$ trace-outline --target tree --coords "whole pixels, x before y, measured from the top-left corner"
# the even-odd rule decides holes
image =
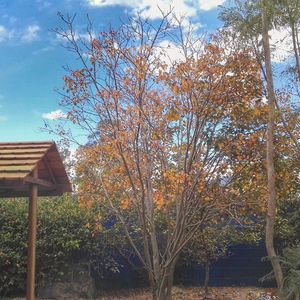
[[[133,19],[116,30],[110,29],[95,36],[92,29],[88,28],[89,41],[80,41],[76,35],[72,19],[62,17],[68,28],[55,31],[67,40],[69,50],[75,52],[82,66],[75,69],[67,68],[68,73],[64,78],[65,86],[61,103],[68,112],[68,119],[82,128],[92,140],[89,146],[81,148],[81,158],[77,170],[81,181],[77,189],[84,203],[94,199],[108,207],[116,219],[122,226],[126,238],[147,271],[154,299],[170,299],[174,269],[180,253],[204,222],[217,218],[223,213],[236,208],[235,197],[231,197],[230,185],[239,174],[229,175],[231,166],[238,164],[242,167],[248,163],[249,152],[244,147],[251,135],[255,114],[261,107],[261,83],[258,66],[251,51],[234,49],[228,53],[224,40],[217,36],[206,42],[194,39],[194,34],[185,32],[180,23],[174,27],[169,14],[164,14],[157,26],[139,18]],[[169,43],[181,53],[181,60],[169,62],[163,41]],[[126,217],[129,209],[134,216],[135,223]],[[142,243],[142,250],[137,246],[136,239]],[[162,226],[161,217],[166,220]]]
[[[295,101],[293,93],[294,88],[290,88],[284,89],[284,83],[288,81],[282,77],[280,91],[276,92],[273,82],[273,74],[271,54],[271,48],[269,38],[269,31],[271,28],[286,27],[290,28],[296,65],[296,72],[292,72],[297,78],[298,74],[299,54],[297,47],[296,33],[299,20],[296,1],[269,1],[235,1],[235,6],[233,10],[227,9],[223,10],[221,17],[225,22],[225,26],[230,27],[239,32],[241,41],[247,43],[253,50],[256,54],[257,60],[261,67],[263,78],[265,79],[266,95],[269,107],[268,111],[269,115],[266,144],[267,152],[268,204],[266,218],[266,246],[268,254],[270,257],[278,287],[281,287],[283,283],[283,274],[274,247],[274,226],[276,214],[276,208],[279,198],[276,194],[276,185],[275,176],[279,185],[279,175],[281,170],[278,168],[275,175],[275,164],[280,165],[287,159],[282,157],[279,152],[275,147],[279,148],[276,139],[281,136],[287,135],[289,139],[286,141],[299,151],[298,140],[298,135],[296,129],[298,125],[289,124],[291,120],[290,116],[295,112],[292,103]],[[279,164],[275,161],[281,156],[281,159]],[[275,137],[275,130],[280,133]],[[289,155],[290,159],[293,155],[290,151]],[[285,111],[289,112],[287,115]]]
[[[280,289],[283,284],[283,273],[274,248],[274,228],[276,212],[276,200],[275,177],[274,154],[274,133],[275,111],[275,93],[273,83],[272,65],[268,33],[269,29],[268,16],[267,10],[262,0],[262,27],[263,43],[266,74],[266,84],[268,100],[269,114],[267,133],[267,164],[268,186],[268,205],[266,223],[266,240],[265,238],[267,253],[270,258],[277,284]]]

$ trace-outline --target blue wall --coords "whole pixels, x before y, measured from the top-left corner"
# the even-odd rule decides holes
[[[264,275],[270,272],[271,268],[270,264],[267,262],[262,262],[260,258],[267,256],[264,244],[263,243],[257,246],[241,245],[234,246],[230,250],[231,254],[229,257],[221,259],[211,265],[210,279],[209,284],[213,286],[230,286],[234,285],[239,286],[250,286],[261,285],[258,280],[260,278]],[[204,281],[204,269],[200,266],[194,265],[194,266],[178,268],[176,276],[176,282],[188,285],[201,285]]]
[[[211,265],[210,280],[208,285],[215,286],[256,286],[263,285],[257,280],[260,278],[271,270],[271,265],[267,262],[262,262],[261,258],[266,256],[266,251],[263,243],[257,246],[241,245],[234,246],[230,250],[231,254],[229,257],[221,259]],[[137,271],[133,271],[131,267],[121,258],[117,260],[125,267],[120,269],[120,273],[113,274],[109,273],[104,275],[105,280],[98,278],[99,287],[108,289],[115,288],[131,288],[143,286],[147,285],[147,278],[145,273],[143,270]],[[184,266],[176,268],[175,280],[175,284],[182,284],[186,285],[199,286],[203,284],[205,275],[204,270],[200,265],[193,265],[191,266]]]

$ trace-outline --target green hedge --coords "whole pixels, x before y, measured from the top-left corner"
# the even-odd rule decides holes
[[[107,236],[101,227],[99,215],[96,209],[87,209],[81,206],[76,199],[69,196],[65,196],[60,198],[40,198],[38,204],[37,261],[37,283],[38,285],[59,280],[65,277],[67,272],[80,262],[88,264],[92,263],[96,270],[107,269],[117,270],[117,265],[110,255],[112,251],[108,251],[109,246],[105,237]],[[24,291],[26,279],[27,244],[28,208],[28,199],[1,199],[0,205],[0,298],[9,293],[16,293]],[[96,261],[102,265],[97,268],[95,264]]]

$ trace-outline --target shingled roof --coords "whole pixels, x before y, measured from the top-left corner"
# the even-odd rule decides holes
[[[28,196],[29,184],[34,183],[39,185],[39,195],[44,196],[61,195],[62,193],[71,191],[71,186],[63,164],[55,143],[51,141],[45,142],[26,142],[0,143],[0,197],[9,197]],[[32,172],[36,167],[38,170],[38,179],[32,178]]]

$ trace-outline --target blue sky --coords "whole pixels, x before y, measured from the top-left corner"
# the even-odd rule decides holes
[[[77,14],[75,23],[78,31],[84,33],[87,13],[93,21],[95,30],[102,30],[110,24],[117,25],[120,19],[126,20],[126,16],[139,12],[144,16],[154,20],[159,16],[157,6],[163,9],[167,9],[171,6],[177,14],[185,14],[190,22],[200,25],[201,31],[210,32],[221,25],[217,18],[218,11],[217,6],[221,4],[225,4],[225,0],[115,0],[0,0],[0,7],[0,137],[0,141],[49,140],[58,138],[41,131],[45,119],[50,119],[49,122],[55,122],[55,118],[59,116],[59,96],[54,90],[63,86],[62,78],[64,74],[63,66],[67,64],[72,65],[76,64],[74,57],[63,48],[55,33],[49,30],[62,25],[57,15],[58,10],[64,14]]]

